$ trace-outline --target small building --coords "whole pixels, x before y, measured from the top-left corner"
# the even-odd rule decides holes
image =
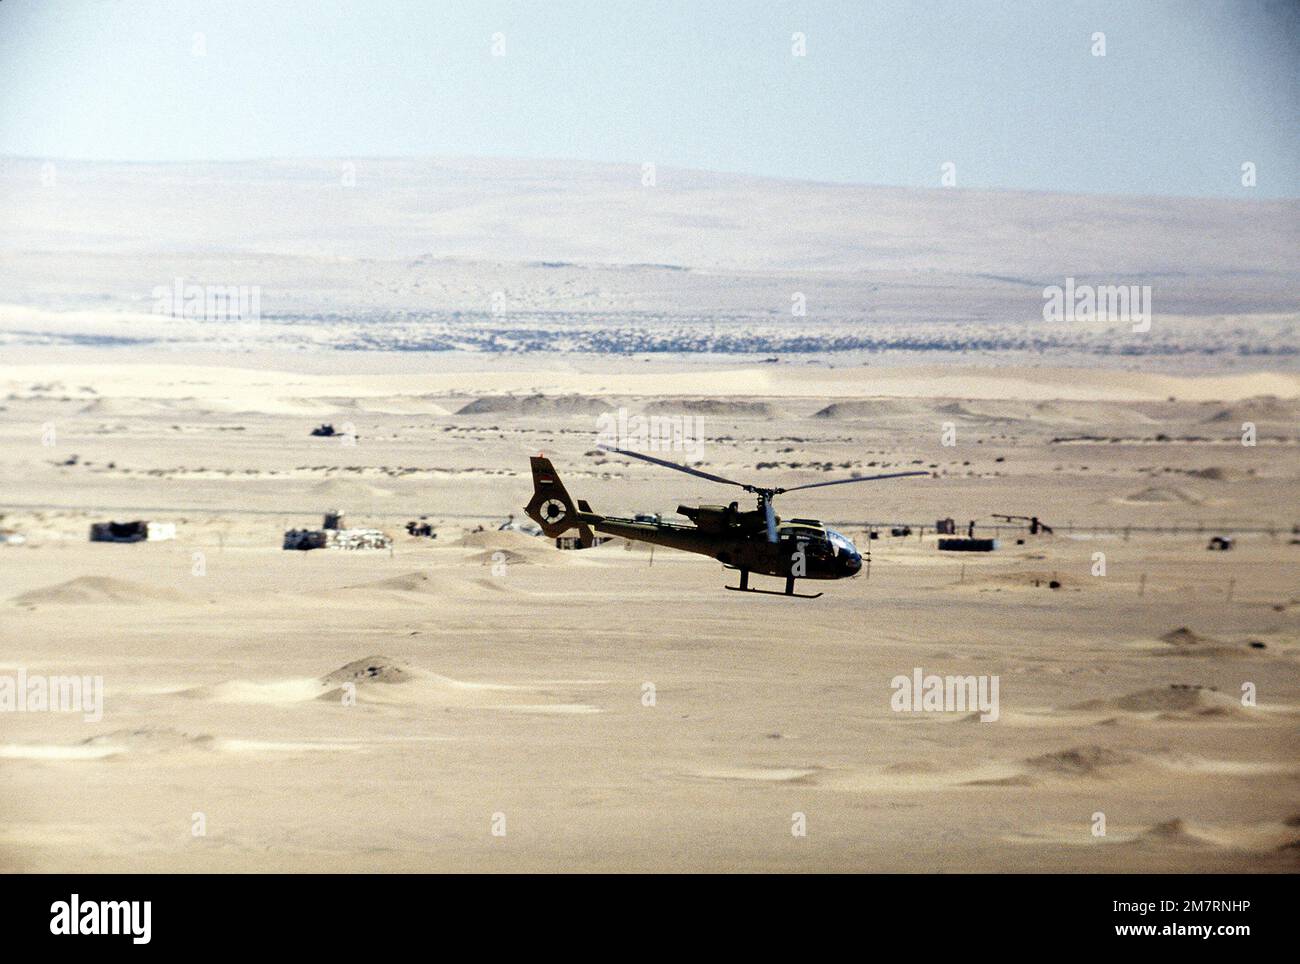
[[[542,529],[530,521],[517,521],[512,513],[505,522],[498,526],[498,531],[509,531],[518,532],[530,536],[539,537],[543,535]]]
[[[580,536],[576,535],[563,535],[556,537],[555,542],[556,548],[562,550],[580,550],[584,548],[589,548],[582,545]],[[595,536],[591,544],[592,547],[600,545],[610,541],[614,537],[606,536]]]
[[[942,538],[938,540],[938,549],[942,551],[990,552],[999,548],[1000,542],[996,539],[974,538],[959,538]]]
[[[328,537],[325,530],[291,529],[284,533],[282,548],[286,550],[309,550],[327,547]]]
[[[364,528],[349,528],[336,530],[327,530],[328,537],[326,548],[351,550],[366,549],[386,549],[392,546],[392,538],[381,530]]]
[[[143,541],[162,541],[175,539],[176,531],[174,523],[163,523],[144,520],[139,520],[124,523],[114,522],[93,523],[90,528],[90,541],[97,542],[133,543]]]
[[[334,510],[324,514],[322,527],[318,529],[289,529],[284,534],[282,548],[286,550],[299,550],[304,551],[323,548],[352,550],[363,549],[383,549],[392,547],[392,538],[381,530],[365,528],[347,528],[344,524],[344,517],[342,511]]]
[[[950,518],[936,520],[936,532],[940,535],[956,535],[955,519]]]

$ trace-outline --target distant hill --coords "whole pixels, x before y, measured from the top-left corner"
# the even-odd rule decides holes
[[[55,186],[43,186],[40,160],[0,158],[0,220],[5,250],[117,253],[180,251],[317,258],[443,259],[531,264],[541,271],[596,264],[656,273],[695,269],[778,272],[946,272],[1001,285],[1039,286],[1065,275],[1141,276],[1149,282],[1225,273],[1295,275],[1300,228],[1300,202],[1094,196],[936,188],[927,190],[817,183],[659,168],[655,187],[642,187],[639,165],[494,159],[322,160],[162,164],[58,162]],[[344,185],[344,163],[354,164],[355,186]]]
[[[0,335],[15,343],[118,345],[218,341],[315,349],[761,353],[1048,350],[1120,355],[1204,350],[1248,356],[1295,352],[1300,283],[1300,201],[1091,196],[937,188],[927,190],[815,183],[659,168],[655,187],[642,187],[639,165],[490,159],[317,160],[160,164],[56,162],[53,185],[42,184],[40,159],[0,158]],[[1191,339],[1161,323],[1148,336],[1132,336],[1125,325],[1101,339],[1088,324],[1043,322],[1043,288],[1066,280],[1098,285],[1151,285],[1154,313],[1193,319],[1204,339]],[[155,292],[185,283],[259,288],[260,323],[236,329],[158,314]]]

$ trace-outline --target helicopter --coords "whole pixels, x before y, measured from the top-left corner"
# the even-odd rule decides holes
[[[585,500],[573,501],[549,459],[541,454],[530,459],[534,490],[525,511],[552,539],[576,527],[582,547],[593,545],[596,532],[708,556],[722,562],[727,569],[739,570],[739,586],[724,586],[727,590],[812,599],[824,593],[795,593],[795,579],[832,580],[856,576],[862,567],[862,556],[849,538],[813,519],[782,519],[774,513],[773,498],[784,493],[827,486],[931,474],[923,470],[844,478],[782,488],[740,482],[677,463],[607,445],[599,445],[601,450],[641,460],[717,483],[736,486],[756,496],[757,508],[743,511],[735,501],[727,505],[678,506],[678,513],[688,518],[689,524],[612,517],[595,512]],[[751,572],[785,579],[784,592],[749,587]]]

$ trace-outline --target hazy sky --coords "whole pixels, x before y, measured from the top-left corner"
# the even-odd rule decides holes
[[[937,187],[943,162],[954,162],[958,186],[1095,192],[1255,197],[1300,196],[1300,9],[1292,1],[1177,2],[798,2],[783,0],[741,2],[397,0],[0,0],[0,154],[62,158],[149,160],[456,155],[547,157],[642,163],[822,180]],[[1246,190],[1240,181],[1243,162],[1256,164],[1258,185]],[[792,56],[793,33],[806,35],[806,57]],[[1105,33],[1105,57],[1093,56],[1093,33]],[[503,34],[505,56],[493,56],[493,37]]]

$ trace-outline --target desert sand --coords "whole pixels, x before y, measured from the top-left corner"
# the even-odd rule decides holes
[[[103,719],[72,713],[7,713],[0,717],[0,866],[11,871],[471,870],[1294,871],[1300,838],[1300,596],[1294,539],[1298,376],[1284,371],[1216,376],[960,366],[835,367],[743,362],[526,358],[486,369],[476,357],[440,356],[413,372],[410,357],[368,356],[363,372],[294,370],[253,355],[188,366],[97,349],[0,367],[3,525],[28,541],[0,547],[3,670],[104,677]],[[691,460],[723,475],[778,484],[919,466],[932,476],[786,495],[780,511],[832,522],[871,553],[870,575],[824,585],[820,600],[794,600],[723,592],[736,576],[708,559],[614,542],[576,553],[498,526],[530,497],[527,455],[545,451],[574,494],[603,512],[673,512],[679,502],[730,500],[732,490],[595,451],[598,412],[620,409],[698,417],[702,447]],[[1000,717],[892,711],[890,679],[923,672],[1000,677]],[[282,551],[280,534],[336,507],[397,537],[393,551]],[[1053,534],[1001,531],[1002,549],[989,555],[938,553],[931,527],[942,516],[991,523],[991,512],[1040,515]],[[176,522],[175,542],[89,544],[88,523],[114,517]],[[927,524],[932,531],[868,540],[867,523]],[[426,514],[438,539],[408,538],[401,524]],[[348,438],[308,436],[321,420],[349,426]],[[1237,535],[1232,552],[1206,551],[1211,534]],[[1241,445],[1241,422],[1256,423],[1257,445]]]
[[[1297,202],[1107,197],[814,184],[663,168],[649,189],[638,166],[468,159],[113,164],[0,157],[0,675],[103,677],[103,712],[0,711],[0,869],[7,871],[1295,871],[1300,850],[1300,471]],[[767,487],[918,469],[928,476],[785,494],[781,515],[825,520],[870,553],[870,567],[811,600],[728,593],[738,577],[711,559],[614,542],[577,552],[502,526],[530,499],[529,455],[545,452],[575,496],[608,514],[663,513],[744,493],[598,450],[609,416],[670,419],[699,445],[658,455]],[[1044,290],[1068,282],[1152,287],[1150,323],[1044,321]],[[893,681],[916,674],[998,679],[997,721],[966,710],[896,711]],[[330,509],[395,536],[392,550],[283,551],[284,530],[316,526]],[[257,296],[254,317],[176,311],[167,294],[190,284]],[[176,524],[172,542],[89,543],[92,522],[144,520]],[[1002,541],[991,554],[939,552],[934,523],[947,517]],[[993,513],[1040,517],[1052,533],[993,527]],[[409,537],[404,523],[424,516],[438,538]],[[1231,552],[1207,551],[1214,535],[1235,538]]]

